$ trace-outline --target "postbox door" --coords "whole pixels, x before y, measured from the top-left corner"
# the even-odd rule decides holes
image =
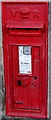
[[[42,47],[38,46],[28,46],[30,45],[26,46],[22,46],[12,45],[11,48],[12,64],[13,70],[13,92],[14,92],[13,96],[14,100],[14,108],[18,108],[18,109],[20,108],[25,109],[40,110],[40,48]]]

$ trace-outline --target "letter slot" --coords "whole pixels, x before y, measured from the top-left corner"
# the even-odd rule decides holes
[[[30,25],[31,26],[27,26],[17,25],[16,23],[15,27],[13,24],[15,23],[7,23],[6,27],[8,30],[6,31],[8,31],[10,35],[17,35],[18,36],[22,35],[31,36],[41,36],[44,31],[44,24],[40,23],[36,23],[36,25],[34,22],[34,26]]]

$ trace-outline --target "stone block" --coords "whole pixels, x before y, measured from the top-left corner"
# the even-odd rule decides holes
[[[2,61],[2,54],[1,45],[0,48],[0,61]]]
[[[0,89],[2,89],[2,74],[0,74]]]
[[[2,63],[0,61],[0,72],[2,72],[3,68],[2,67]]]

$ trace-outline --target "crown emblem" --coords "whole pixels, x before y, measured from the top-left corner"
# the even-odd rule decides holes
[[[30,14],[30,9],[26,7],[22,7],[24,8],[20,9],[20,12],[21,18],[26,19],[28,19]]]

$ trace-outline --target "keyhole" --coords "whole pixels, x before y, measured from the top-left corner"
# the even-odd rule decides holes
[[[37,79],[37,77],[35,76],[32,78]]]
[[[17,81],[19,86],[21,86],[21,81],[19,80]]]

